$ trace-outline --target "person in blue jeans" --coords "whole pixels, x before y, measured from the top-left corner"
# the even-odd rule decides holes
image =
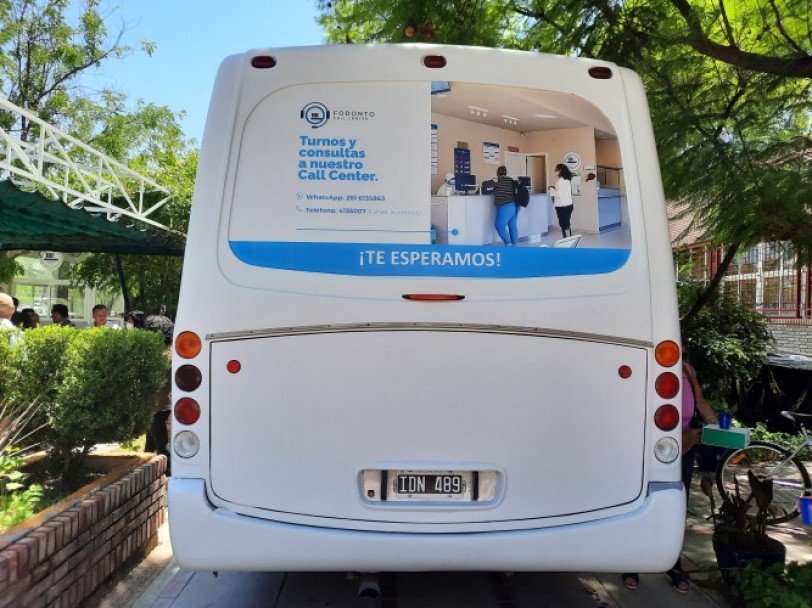
[[[514,180],[507,176],[507,170],[505,166],[498,166],[493,196],[496,212],[494,227],[506,246],[515,246],[519,239],[517,222],[518,214],[518,206],[515,202],[514,195]]]

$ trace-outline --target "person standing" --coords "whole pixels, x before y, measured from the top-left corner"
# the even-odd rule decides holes
[[[695,416],[699,418],[706,424],[718,424],[719,419],[704,396],[695,370],[687,361],[683,360],[682,367],[682,406],[681,410],[682,428],[682,480],[686,490],[686,498],[690,490],[693,474],[696,448],[701,442],[701,428],[692,428],[691,423]],[[680,556],[672,568],[666,572],[674,589],[680,593],[688,593],[690,586],[688,574],[683,570]],[[638,573],[623,573],[622,578],[623,584],[630,590],[637,589],[640,581]]]
[[[553,203],[562,233],[562,237],[572,236],[572,231],[570,222],[573,211],[572,188],[572,174],[569,168],[563,164],[557,164],[555,168],[557,179],[555,186],[550,186],[549,190],[553,198]]]
[[[22,326],[22,315],[19,309],[19,301],[16,297],[12,297],[14,307],[14,311],[10,319],[11,323],[18,328]]]
[[[0,292],[0,328],[5,329],[14,329],[14,325],[10,320],[15,311],[15,306],[12,297],[7,294]]]
[[[108,321],[108,310],[106,305],[102,304],[95,304],[92,310],[93,327],[105,327]]]
[[[64,304],[53,304],[51,312],[51,317],[53,324],[63,326],[75,327],[74,323],[70,321],[68,306]]]
[[[166,475],[171,476],[171,454],[169,448],[172,400],[171,391],[172,382],[171,371],[172,346],[173,340],[174,324],[169,318],[159,315],[150,315],[145,317],[143,324],[143,330],[162,332],[166,348],[165,352],[168,362],[166,381],[163,387],[159,389],[157,401],[152,423],[148,429],[145,446],[145,451],[165,455],[167,459]]]
[[[505,166],[498,166],[493,196],[496,212],[494,227],[506,246],[514,246],[518,243],[517,208],[514,195],[515,189],[514,180],[507,176],[507,170]]]

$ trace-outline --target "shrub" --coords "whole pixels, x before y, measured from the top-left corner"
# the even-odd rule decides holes
[[[59,386],[64,381],[64,357],[69,343],[76,329],[54,325],[24,331],[15,347],[8,350],[4,368],[5,383],[0,386],[0,398],[5,398],[9,403],[19,405],[36,401],[40,404],[39,414],[31,421],[35,427],[47,423],[47,413],[51,408]]]
[[[749,566],[737,574],[732,590],[735,596],[748,608],[812,608],[812,563],[800,564],[792,561],[784,568],[782,564],[776,564],[765,570],[754,566]]]
[[[0,450],[0,532],[10,528],[32,516],[36,511],[43,494],[43,487],[35,483],[26,489],[22,483],[28,476],[20,471],[25,464],[25,460],[21,457],[18,449],[10,447]]]
[[[703,307],[694,319],[682,327],[683,344],[687,357],[698,371],[698,375],[709,397],[720,398],[730,400],[730,394],[736,387],[746,385],[757,375],[774,343],[766,317],[750,310],[735,297],[719,293],[710,303]],[[678,285],[678,295],[681,315],[685,314],[697,297],[702,287],[696,284],[689,283]]]
[[[168,363],[162,336],[151,332],[135,331],[113,331],[103,327],[75,332],[65,352],[64,379],[57,389],[55,399],[47,406],[50,426],[47,432],[48,442],[62,458],[66,471],[78,464],[96,443],[119,442],[134,438],[145,432],[151,422],[157,399],[157,391],[165,383]]]
[[[25,331],[20,341],[6,355],[7,381],[4,390],[11,403],[21,403],[38,399],[41,411],[32,424],[48,423],[37,438],[45,443],[50,452],[63,463],[63,480],[71,477],[81,465],[85,456],[96,443],[119,442],[134,438],[145,432],[152,418],[159,388],[165,384],[168,364],[162,336],[158,333],[139,331],[116,331],[105,328],[78,330],[66,327],[49,326]]]

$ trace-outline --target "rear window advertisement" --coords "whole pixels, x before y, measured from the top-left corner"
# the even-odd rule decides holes
[[[501,88],[454,82],[442,96],[431,95],[431,82],[299,84],[273,92],[254,108],[242,131],[228,232],[231,251],[245,264],[285,270],[362,276],[413,276],[515,278],[607,273],[624,265],[630,253],[630,237],[621,182],[615,187],[597,184],[596,146],[616,151],[616,138],[606,131],[606,120],[590,103],[572,104],[571,97],[551,92]],[[555,164],[566,163],[572,172],[572,239],[564,240],[549,186],[555,186]],[[527,207],[496,205],[489,184],[502,164],[531,193]],[[515,124],[469,110],[479,104],[501,103]],[[571,141],[565,142],[547,120],[536,117],[557,115],[558,124],[567,124]],[[499,212],[502,235],[494,226]],[[535,95],[535,103],[527,104],[528,94]],[[502,236],[516,245],[505,246]]]

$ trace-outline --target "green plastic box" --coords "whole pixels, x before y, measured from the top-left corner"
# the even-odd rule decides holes
[[[710,445],[729,448],[743,448],[750,444],[750,428],[738,428],[720,429],[718,425],[714,424],[706,425],[702,430],[702,444]]]

